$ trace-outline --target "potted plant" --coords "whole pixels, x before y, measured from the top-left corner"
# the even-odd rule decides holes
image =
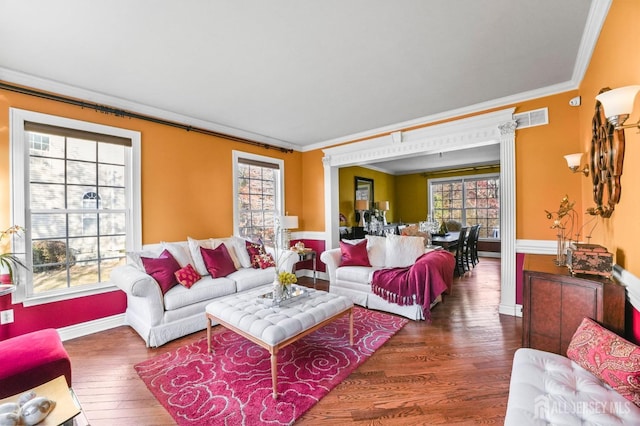
[[[26,269],[26,265],[19,259],[15,253],[9,252],[0,253],[0,284],[13,284],[14,268],[18,267],[22,267]],[[17,225],[13,225],[0,233],[0,245],[5,237],[9,238],[12,235],[20,235],[25,231],[22,227]]]

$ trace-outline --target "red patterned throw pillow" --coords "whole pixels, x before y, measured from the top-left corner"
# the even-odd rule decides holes
[[[246,248],[250,258],[251,264],[254,269],[265,269],[271,266],[276,266],[272,256],[266,252],[262,244],[246,241]]]
[[[367,240],[363,240],[355,244],[351,244],[340,241],[341,257],[341,266],[371,266],[369,261],[367,249]]]
[[[264,253],[266,254],[258,255],[257,260],[260,269],[265,269],[267,268],[276,266],[273,257],[270,253]]]
[[[175,272],[176,280],[182,285],[187,288],[191,288],[195,283],[201,279],[201,275],[197,272],[191,264],[187,264],[186,266],[179,270]]]
[[[177,284],[175,273],[181,267],[168,250],[165,249],[158,258],[140,257],[146,273],[152,276],[158,283],[163,295],[170,289]]]
[[[200,249],[204,263],[206,268],[213,278],[225,277],[236,270],[233,260],[230,255],[224,244],[220,244],[216,249],[208,249],[200,246]]]
[[[567,350],[567,357],[599,378],[610,386],[627,399],[640,406],[640,347],[639,347],[608,330],[589,318],[584,318],[574,335]]]

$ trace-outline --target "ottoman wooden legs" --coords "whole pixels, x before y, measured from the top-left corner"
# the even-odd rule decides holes
[[[242,336],[268,350],[271,355],[271,372],[272,378],[273,398],[277,399],[278,395],[277,390],[277,354],[280,349],[315,331],[345,314],[349,313],[349,323],[350,345],[353,345],[353,306],[348,308],[328,318],[312,327],[301,332],[300,333],[273,345],[263,341],[247,332],[220,319],[208,312],[206,313],[207,325],[207,342],[208,352],[211,352],[211,341],[212,321],[216,322],[228,329]]]

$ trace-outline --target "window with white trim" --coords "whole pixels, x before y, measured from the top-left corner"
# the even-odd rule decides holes
[[[429,179],[429,205],[432,218],[438,221],[456,220],[465,226],[480,225],[480,238],[500,238],[500,221],[499,174],[490,174],[488,175],[475,175],[457,178]]]
[[[26,230],[22,243],[22,252],[29,269],[24,274],[25,282],[22,299],[66,298],[70,295],[83,295],[111,285],[109,281],[111,269],[125,262],[125,253],[140,247],[140,229],[134,225],[140,221],[139,163],[140,133],[132,131],[20,110],[12,109],[12,140],[13,208],[14,224],[24,224]]]
[[[234,231],[236,235],[253,240],[260,240],[271,245],[274,241],[275,218],[282,214],[283,198],[283,178],[284,162],[278,159],[241,152],[233,151],[234,169],[234,193],[235,197],[234,214]]]

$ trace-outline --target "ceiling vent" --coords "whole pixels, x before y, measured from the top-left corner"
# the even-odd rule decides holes
[[[512,115],[517,124],[517,129],[521,129],[531,127],[539,126],[548,124],[548,110],[546,107],[539,109],[530,111],[516,114]]]

